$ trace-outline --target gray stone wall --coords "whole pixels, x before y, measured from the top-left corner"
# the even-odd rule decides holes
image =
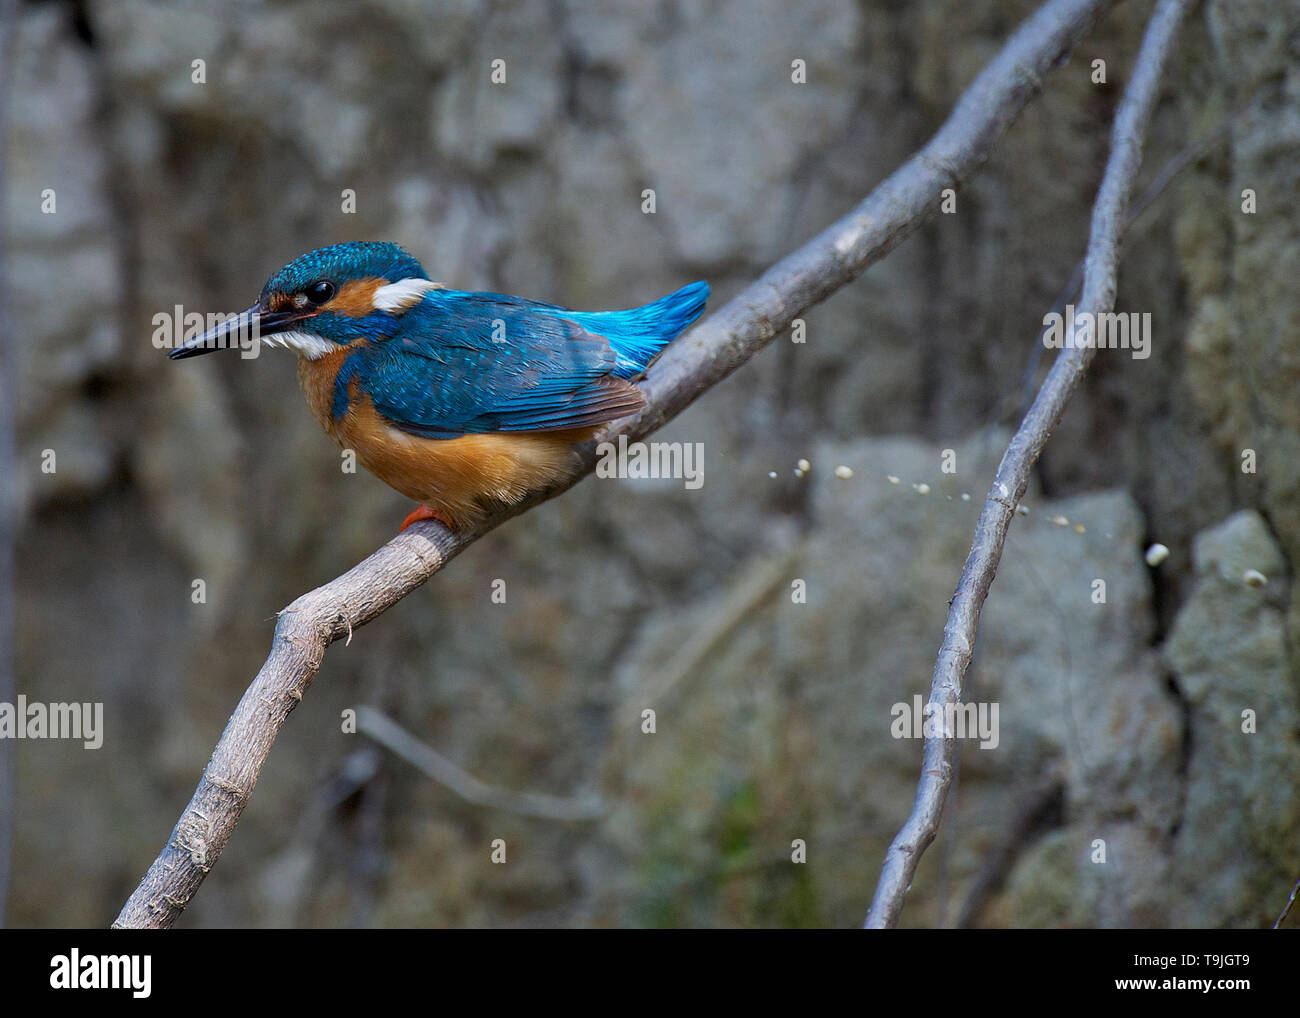
[[[22,7],[9,103],[8,246],[20,379],[20,473],[19,689],[33,699],[105,702],[104,748],[19,744],[17,835],[9,916],[16,925],[105,925],[152,859],[188,797],[226,717],[267,651],[276,610],[355,563],[392,533],[410,506],[369,474],[348,474],[300,400],[289,354],[168,362],[149,342],[157,312],[245,308],[270,273],[301,251],[347,239],[396,240],[451,287],[501,290],[589,309],[632,306],[704,277],[717,307],[770,263],[846,211],[925,140],[1032,3],[741,2],[287,3],[178,4],[92,0]],[[780,340],[672,423],[662,438],[705,443],[704,488],[595,479],[499,530],[327,659],[311,693],[285,729],[234,839],[183,921],[192,925],[849,925],[861,922],[885,847],[911,805],[921,745],[890,737],[890,706],[925,690],[976,509],[1021,404],[1040,320],[1081,255],[1109,127],[1151,3],[1119,4],[1004,140],[986,170],[942,217],[807,317],[807,343]],[[1153,314],[1152,357],[1103,354],[1049,446],[986,609],[968,695],[1001,705],[999,747],[963,746],[957,788],[903,914],[907,924],[1256,926],[1272,921],[1300,870],[1296,561],[1300,553],[1298,99],[1297,2],[1207,0],[1188,22],[1149,141],[1144,177],[1228,119],[1224,135],[1165,190],[1128,237],[1119,308]],[[468,803],[339,725],[342,710],[375,704],[456,764],[496,787],[602,800],[598,819],[560,822]],[[638,710],[652,696],[658,731],[641,734]],[[1154,570],[1142,558],[1153,540],[1172,551]],[[510,846],[507,866],[488,861],[493,838]],[[791,83],[793,59],[807,61],[807,84]],[[941,450],[956,451],[957,474],[940,471]]]

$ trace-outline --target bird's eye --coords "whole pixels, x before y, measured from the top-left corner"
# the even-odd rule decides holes
[[[328,301],[335,295],[336,287],[329,281],[322,280],[309,284],[302,292],[313,305],[321,305]]]

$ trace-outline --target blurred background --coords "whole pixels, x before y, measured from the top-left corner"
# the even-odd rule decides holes
[[[166,840],[233,706],[267,654],[277,610],[355,563],[392,535],[411,505],[366,472],[348,474],[299,396],[291,354],[168,362],[150,342],[156,313],[242,310],[273,271],[304,250],[351,239],[397,241],[450,287],[504,291],[590,310],[635,306],[703,277],[718,308],[769,265],[845,213],[925,141],[1034,3],[873,0],[442,2],[19,2],[5,61],[7,266],[17,390],[17,502],[17,690],[31,700],[103,702],[105,742],[17,741],[8,922],[20,926],[107,925]],[[308,696],[284,729],[230,845],[180,923],[186,926],[850,926],[862,922],[884,852],[913,799],[922,744],[890,737],[890,705],[926,692],[947,608],[994,465],[1046,361],[1034,337],[1083,253],[1110,125],[1152,2],[1115,8],[1011,130],[956,206],[806,317],[806,343],[785,334],[656,437],[704,444],[705,484],[593,479],[493,533],[326,660]],[[999,747],[965,743],[940,838],[924,858],[902,917],[905,924],[1000,926],[1258,926],[1273,922],[1300,870],[1300,718],[1293,567],[1300,553],[1300,238],[1300,4],[1206,0],[1188,18],[1148,140],[1141,188],[1177,155],[1211,138],[1131,231],[1121,269],[1119,310],[1152,313],[1152,356],[1103,351],[1046,451],[987,605],[966,698],[1000,704]],[[468,775],[506,793],[549,793],[578,816],[535,816],[509,796],[474,802],[339,720],[365,704]],[[1171,550],[1156,568],[1143,560],[1154,541]],[[656,733],[640,732],[643,707],[657,710]]]

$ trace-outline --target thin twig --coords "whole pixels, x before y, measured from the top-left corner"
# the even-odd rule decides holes
[[[1124,235],[1128,234],[1140,218],[1180,173],[1207,154],[1215,144],[1227,137],[1231,129],[1239,125],[1241,117],[1257,97],[1253,93],[1222,118],[1216,126],[1200,138],[1185,147],[1167,161],[1140,196],[1129,207],[1124,224]],[[1046,344],[1041,341],[1033,345],[1024,371],[1018,415],[1022,417],[1027,411],[1033,396],[1033,384]],[[1062,314],[1069,303],[1073,302],[1083,281],[1085,259],[1081,257],[1075,265],[1067,282],[1060,292],[1052,308],[1053,314]],[[1045,323],[1040,332],[1040,340],[1047,336],[1051,326]],[[1005,403],[1015,397],[1010,393]]]
[[[994,850],[988,854],[980,871],[973,882],[958,916],[956,927],[962,929],[973,927],[985,905],[1002,886],[1017,860],[1025,851],[1027,842],[1046,817],[1059,809],[1065,790],[1065,782],[1058,768],[1044,778],[1040,778],[1035,786],[1027,791],[1027,796],[1020,804]]]
[[[378,709],[364,705],[357,708],[357,731],[406,761],[469,803],[522,815],[560,821],[593,820],[605,815],[607,808],[598,796],[572,798],[534,792],[519,792],[488,785],[415,737]]]
[[[635,685],[626,694],[616,716],[622,721],[636,723],[644,709],[652,705],[661,706],[670,693],[680,682],[698,673],[701,663],[729,638],[740,624],[788,578],[790,566],[799,551],[799,545],[766,557],[748,567],[720,604],[716,606],[649,681]]]
[[[1109,6],[1109,0],[1050,0],[1020,28],[962,96],[948,120],[926,146],[886,180],[854,210],[766,272],[721,309],[669,346],[641,384],[649,405],[639,415],[606,428],[603,439],[624,435],[634,441],[652,433],[759,351],[800,314],[829,296],[899,245],[937,210],[945,188],[961,186],[984,162],[1000,137]],[[252,793],[276,735],[313,680],[328,644],[375,618],[427,580],[484,533],[566,489],[594,468],[595,446],[590,442],[582,451],[582,469],[568,482],[496,513],[472,531],[453,533],[430,521],[414,524],[343,576],[299,598],[281,613],[268,659],[237,706],[190,801],[167,842],[113,925],[120,927],[170,927],[180,915],[220,855]]]
[[[928,700],[939,712],[960,701],[962,684],[974,648],[981,609],[996,574],[1009,524],[1028,484],[1031,471],[1096,351],[1095,343],[1063,348],[1003,457],[977,523],[974,540],[948,613]],[[1176,38],[1187,0],[1161,0],[1146,30],[1130,84],[1117,111],[1111,134],[1111,152],[1093,210],[1080,311],[1098,315],[1114,307],[1120,238],[1124,230],[1126,206],[1141,159],[1144,134],[1155,104],[1163,70]],[[870,929],[895,927],[921,855],[936,836],[952,777],[954,739],[947,737],[926,739],[917,793],[910,816],[890,845],[865,923]]]
[[[1273,925],[1272,929],[1280,929],[1291,910],[1300,892],[1300,880],[1297,880],[1291,891],[1290,895],[1285,905]]]

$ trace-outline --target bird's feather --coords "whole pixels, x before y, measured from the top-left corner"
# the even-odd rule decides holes
[[[644,370],[650,359],[700,313],[707,290],[706,284],[695,284],[650,305],[628,311],[585,313],[502,294],[433,289],[401,315],[399,328],[385,340],[364,345],[348,357],[338,375],[336,413],[346,410],[348,384],[359,379],[378,413],[406,432],[428,438],[447,438],[476,433],[560,430],[595,425],[634,413],[645,405],[644,396],[627,378]]]

